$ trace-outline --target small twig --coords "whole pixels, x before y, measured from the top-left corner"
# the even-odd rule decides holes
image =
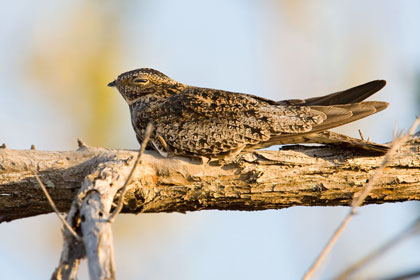
[[[68,223],[61,214],[58,210],[55,204],[49,194],[45,186],[35,171],[33,171],[33,173],[40,186],[44,193],[48,201],[52,208],[55,212],[63,224],[71,233],[78,241],[82,241],[82,239],[74,230]]]
[[[420,117],[418,117],[410,129],[408,133],[402,136],[395,138],[389,150],[386,154],[381,164],[373,175],[370,177],[369,182],[362,190],[360,195],[354,198],[351,207],[352,207],[350,211],[336,230],[330,239],[316,259],[312,265],[302,278],[306,280],[310,279],[315,272],[323,261],[340,236],[351,219],[355,214],[358,207],[362,205],[364,201],[374,186],[378,177],[381,175],[384,169],[389,163],[391,161],[394,154],[402,144],[404,144],[409,138],[416,128],[420,123]]]
[[[334,279],[340,280],[344,280],[349,278],[353,274],[360,269],[380,256],[384,254],[389,250],[394,247],[401,242],[412,235],[412,234],[420,232],[420,218],[417,218],[414,222],[410,224],[410,226],[406,228],[391,239],[378,248],[373,251],[363,258],[352,265]]]
[[[365,141],[364,135],[363,134],[361,130],[362,129],[358,129],[358,131],[362,141]]]
[[[83,141],[79,138],[77,139],[78,147],[81,148],[85,148],[89,146]]]
[[[128,186],[131,182],[132,177],[137,166],[140,162],[142,156],[144,152],[152,132],[153,126],[150,122],[146,128],[144,138],[141,144],[141,146],[136,160],[122,188],[117,207],[114,211],[110,216],[108,220],[109,223],[112,223],[115,218],[121,211],[123,207],[123,200],[125,195],[128,190]]]
[[[361,130],[362,129],[358,129],[358,131],[362,141],[369,142],[370,142],[371,139],[369,135],[368,137],[369,138],[365,139],[363,134]]]

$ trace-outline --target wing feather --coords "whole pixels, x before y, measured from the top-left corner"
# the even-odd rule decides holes
[[[242,145],[255,145],[259,143],[268,141],[273,135],[310,132],[314,126],[321,124],[327,117],[324,112],[305,106],[286,106],[272,105],[261,100],[257,100],[250,96],[243,94],[207,89],[203,92],[195,90],[186,91],[181,94],[172,96],[158,107],[153,109],[160,112],[158,119],[154,121],[156,128],[156,134],[163,138],[167,145],[176,151],[185,151],[196,154],[209,155],[215,155],[233,150]]]

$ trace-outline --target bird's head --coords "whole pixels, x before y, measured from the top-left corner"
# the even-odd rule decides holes
[[[116,87],[121,94],[129,105],[136,101],[140,97],[148,94],[161,93],[166,89],[178,85],[179,83],[160,72],[156,70],[149,68],[141,68],[134,70],[130,71],[120,74],[117,79],[108,84],[109,87]]]

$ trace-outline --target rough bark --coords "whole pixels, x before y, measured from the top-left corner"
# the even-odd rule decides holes
[[[178,157],[165,159],[152,151],[148,151],[143,155],[141,167],[137,168],[130,190],[124,200],[124,212],[132,213],[147,212],[182,212],[208,209],[231,210],[254,210],[277,209],[299,205],[310,206],[326,206],[349,205],[353,197],[373,173],[381,161],[381,157],[370,157],[356,152],[335,147],[320,147],[293,146],[279,151],[259,151],[242,155],[237,162],[222,167],[212,163],[204,166],[199,160],[187,159]],[[92,173],[104,164],[114,170],[116,178],[125,172],[137,153],[136,151],[112,150],[90,147],[83,147],[75,151],[55,152],[28,150],[18,150],[0,149],[0,222],[48,213],[52,211],[31,171],[36,169],[60,211],[68,212],[73,200],[86,176]],[[398,153],[364,204],[420,200],[420,163],[419,148],[420,140],[416,138],[407,143]],[[116,186],[109,194],[116,193],[120,186]],[[107,208],[111,206],[110,202],[106,202]]]

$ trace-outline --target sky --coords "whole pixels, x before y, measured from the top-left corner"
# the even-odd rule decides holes
[[[386,111],[335,130],[357,138],[359,128],[374,141],[382,143],[391,141],[394,129],[408,129],[418,114],[420,97],[420,39],[418,35],[420,2],[416,1],[308,1],[191,1],[80,1],[63,2],[48,0],[33,1],[23,0],[5,3],[0,11],[0,42],[0,142],[12,149],[28,149],[32,143],[40,150],[71,150],[76,148],[78,136],[89,144],[114,149],[137,149],[138,145],[131,127],[128,108],[119,94],[105,85],[122,72],[142,67],[154,68],[181,82],[192,85],[253,94],[276,100],[295,98],[307,98],[341,90],[376,79],[387,79],[387,86],[370,99],[386,101],[391,104]],[[299,279],[303,274],[349,209],[345,207],[294,207],[289,209],[255,212],[205,211],[185,214],[159,214],[121,215],[113,225],[116,255],[117,275],[120,279]],[[58,262],[61,249],[60,221],[51,214],[0,224],[0,269],[7,279],[44,279],[50,276]],[[364,206],[335,247],[319,275],[320,279],[331,278],[368,252],[389,239],[417,217],[419,206],[417,202]],[[364,270],[360,277],[386,276],[419,267],[419,236],[409,240]],[[79,275],[81,280],[87,278],[86,261]]]

